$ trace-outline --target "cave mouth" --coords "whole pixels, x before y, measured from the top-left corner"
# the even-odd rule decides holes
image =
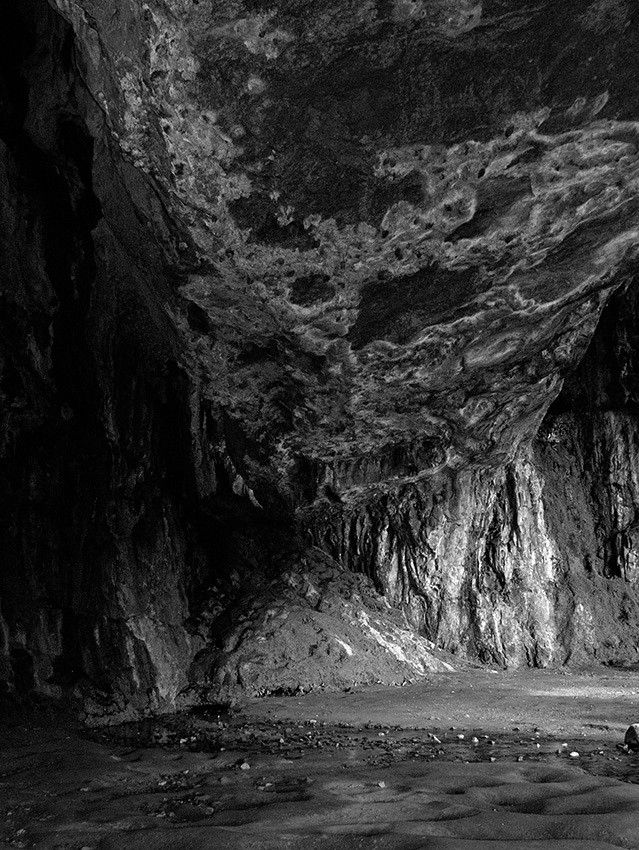
[[[308,0],[306,16],[247,2],[237,20],[221,22],[198,4],[165,21],[166,7],[154,0],[146,10],[119,0],[110,18],[83,0],[72,9],[38,0],[10,1],[6,12],[0,63],[0,451],[0,691],[8,700],[68,699],[89,725],[101,726],[261,697],[279,698],[379,684],[396,686],[459,670],[639,664],[637,424],[637,295],[628,238],[635,213],[634,196],[623,195],[634,176],[634,149],[599,91],[572,97],[582,65],[564,88],[541,50],[536,78],[511,75],[508,64],[521,47],[521,26],[487,3],[480,26],[462,2],[452,24],[442,13],[379,1],[373,24]],[[442,68],[458,67],[467,81],[474,54],[481,68],[502,63],[487,89],[442,78]],[[383,115],[366,119],[379,69],[387,69]],[[576,44],[588,43],[596,2],[570,28]],[[613,0],[623,50],[637,20]],[[550,24],[526,7],[520,14],[545,37]],[[563,380],[534,439],[538,415]],[[316,62],[316,92],[301,75]],[[594,220],[578,224],[587,197]],[[115,32],[115,19],[128,21],[127,38]],[[226,103],[209,109],[214,92]]]
[[[365,8],[330,0],[220,4],[74,0],[6,0],[0,42],[0,790],[0,846],[139,850],[181,844],[231,848],[376,843],[391,848],[450,848],[477,841],[636,846],[636,747],[634,675],[639,666],[639,298],[634,271],[639,164],[633,127],[639,15],[626,0],[571,2],[557,15],[538,3],[372,0]]]

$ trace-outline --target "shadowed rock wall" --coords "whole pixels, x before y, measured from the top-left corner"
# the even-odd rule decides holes
[[[0,92],[1,384],[0,465],[0,680],[11,693],[76,694],[96,721],[246,690],[258,693],[361,681],[396,682],[464,660],[510,665],[637,660],[637,340],[635,336],[639,169],[637,71],[638,12],[624,0],[557,4],[454,0],[279,3],[118,2],[10,0],[4,17]]]
[[[0,663],[6,688],[52,694],[88,682],[105,697],[128,699],[138,694],[147,706],[172,697],[185,682],[183,665],[191,653],[193,639],[185,628],[188,589],[197,581],[202,558],[196,534],[189,534],[183,506],[191,481],[181,473],[190,448],[187,383],[177,370],[178,339],[160,305],[172,297],[162,242],[171,230],[151,232],[140,219],[131,196],[162,220],[162,201],[142,177],[133,175],[114,153],[103,133],[103,118],[79,78],[73,35],[68,25],[44,3],[9,4],[3,25],[0,154],[0,209],[2,297],[0,357],[2,381],[2,448],[0,561]]]

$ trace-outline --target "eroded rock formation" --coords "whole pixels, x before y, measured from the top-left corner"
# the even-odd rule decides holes
[[[400,681],[460,659],[509,665],[636,661],[639,609],[636,269],[639,227],[639,13],[627,0],[516,4],[510,0],[394,0],[278,2],[10,0],[3,29],[0,140],[2,454],[0,620],[0,677],[8,691],[80,695],[94,719],[171,707],[243,688],[259,693],[357,681]]]

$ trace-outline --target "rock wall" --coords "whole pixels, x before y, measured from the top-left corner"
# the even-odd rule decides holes
[[[162,306],[171,297],[165,255],[172,225],[162,226],[162,202],[151,186],[118,159],[103,132],[104,120],[79,78],[73,35],[68,25],[44,3],[9,4],[3,16],[0,163],[0,210],[2,298],[0,356],[2,423],[0,629],[0,667],[5,689],[59,695],[66,689],[88,685],[105,698],[153,706],[174,697],[185,681],[184,664],[192,652],[193,637],[185,630],[188,588],[197,580],[200,554],[196,535],[189,535],[182,505],[188,483],[182,475],[183,452],[190,452],[188,389],[177,369],[177,336]],[[152,232],[138,216],[133,197],[155,215],[157,226]]]
[[[0,577],[0,686],[6,693],[79,697],[94,722],[231,695],[375,681],[398,682],[454,663],[547,664],[636,661],[638,552],[636,267],[639,226],[639,102],[635,88],[639,13],[624,0],[550,4],[454,0],[340,2],[259,2],[8,0],[0,39]]]
[[[453,654],[508,666],[603,662],[618,664],[636,663],[639,658],[636,636],[639,615],[637,583],[639,484],[639,423],[637,403],[637,290],[633,283],[611,301],[584,358],[545,417],[533,444],[521,448],[511,463],[501,467],[468,469],[454,474],[446,471],[424,484],[394,492],[349,511],[332,510],[308,531],[313,539],[351,569],[365,571],[393,604],[404,609],[417,630]]]

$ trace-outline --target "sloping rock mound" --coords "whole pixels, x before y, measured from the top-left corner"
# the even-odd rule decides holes
[[[367,577],[341,569],[318,551],[311,550],[307,558],[269,586],[252,592],[244,589],[238,594],[239,602],[224,608],[223,619],[212,624],[210,641],[220,648],[204,650],[195,660],[195,668],[202,671],[204,682],[216,679],[220,687],[213,690],[216,695],[239,688],[256,696],[275,692],[294,693],[321,687],[333,688],[373,682],[401,684],[433,671],[453,670],[453,659],[435,648],[433,643],[419,636],[400,610],[392,607],[386,598],[377,592]]]

